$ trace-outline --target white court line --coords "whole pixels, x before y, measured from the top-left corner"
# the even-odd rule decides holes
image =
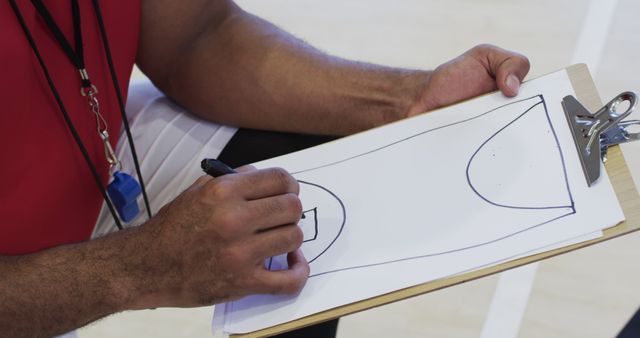
[[[533,263],[522,267],[503,272],[500,276],[480,337],[485,338],[517,338],[522,320],[535,278],[539,263]],[[573,55],[571,64],[580,63],[587,63],[592,74],[597,73],[615,10],[617,6],[617,0],[590,0],[588,7],[588,11],[583,23],[582,29]]]
[[[516,337],[519,330],[520,324],[525,310],[538,266],[538,264],[534,263],[516,269],[503,272],[500,276],[483,328],[481,335],[482,338],[506,338]]]

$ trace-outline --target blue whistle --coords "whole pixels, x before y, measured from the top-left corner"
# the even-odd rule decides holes
[[[130,175],[119,171],[116,171],[113,176],[113,181],[108,185],[107,190],[108,194],[123,222],[129,222],[135,218],[140,212],[137,201],[137,197],[141,194],[141,188],[137,180]]]

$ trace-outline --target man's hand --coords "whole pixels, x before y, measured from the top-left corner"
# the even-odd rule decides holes
[[[304,236],[297,224],[302,213],[297,181],[282,169],[257,170],[246,167],[241,173],[216,178],[202,177],[143,226],[126,229],[94,240],[62,246],[23,256],[0,256],[0,337],[50,337],[72,330],[110,314],[127,310],[168,306],[183,307],[206,305],[234,299],[253,293],[296,293],[304,284],[310,270],[299,249]],[[266,258],[288,252],[289,269],[280,271],[267,271],[263,265]]]
[[[246,168],[239,173],[213,178],[206,176],[201,177],[186,191],[160,211],[156,217],[142,227],[149,233],[151,250],[145,258],[150,266],[144,269],[148,275],[145,284],[150,287],[148,296],[139,298],[133,307],[140,308],[166,306],[199,306],[237,299],[252,293],[294,294],[302,288],[309,274],[309,267],[299,249],[303,239],[302,231],[297,224],[302,214],[302,206],[298,198],[299,186],[297,181],[283,169],[258,170]],[[289,270],[269,271],[264,266],[265,259],[288,252]]]
[[[508,97],[512,97],[517,94],[521,83],[528,72],[530,67],[529,61],[525,56],[490,45],[480,45],[473,48],[456,58],[438,67],[432,72],[428,74],[423,88],[420,92],[418,100],[409,109],[408,116],[412,116],[499,89]]]
[[[346,60],[323,53],[267,22],[244,11],[230,0],[208,1],[202,0],[176,1],[145,0],[142,9],[142,28],[137,62],[141,69],[161,90],[192,112],[204,118],[223,124],[255,129],[331,135],[347,135],[441,107],[497,89],[511,97],[517,93],[519,84],[528,72],[529,62],[524,56],[489,45],[478,46],[432,71],[400,69]]]

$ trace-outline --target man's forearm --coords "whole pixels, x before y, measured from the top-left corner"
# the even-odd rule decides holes
[[[169,75],[155,83],[188,109],[215,121],[238,126],[274,130],[332,134],[346,134],[366,129],[405,117],[409,106],[419,97],[419,90],[427,78],[428,72],[401,70],[350,61],[326,55],[267,22],[232,6],[228,16],[218,24],[211,23],[180,56],[175,58]]]
[[[135,245],[140,250],[141,241],[135,241],[137,229],[99,240],[56,248],[25,256],[0,257],[0,332],[8,337],[48,337],[72,330],[112,313],[132,308],[135,303],[134,292],[140,283],[136,281],[138,273],[132,273],[134,258],[130,249]]]
[[[205,306],[237,299],[253,294],[297,294],[303,286],[309,273],[309,267],[300,250],[304,235],[297,225],[302,213],[302,206],[298,198],[299,182],[285,171],[277,168],[257,169],[244,168],[243,172],[216,178],[204,176],[162,208],[146,224],[83,243],[63,246],[24,256],[0,257],[0,337],[47,337],[69,331],[107,315],[118,311],[163,307],[186,307]],[[281,254],[288,254],[289,269],[270,271],[256,263]]]

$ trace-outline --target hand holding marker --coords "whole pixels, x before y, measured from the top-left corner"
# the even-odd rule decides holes
[[[215,178],[221,176],[229,174],[238,173],[236,171],[224,163],[216,159],[203,159],[201,162],[201,167],[206,174]],[[306,219],[304,212],[301,216],[301,219]]]

